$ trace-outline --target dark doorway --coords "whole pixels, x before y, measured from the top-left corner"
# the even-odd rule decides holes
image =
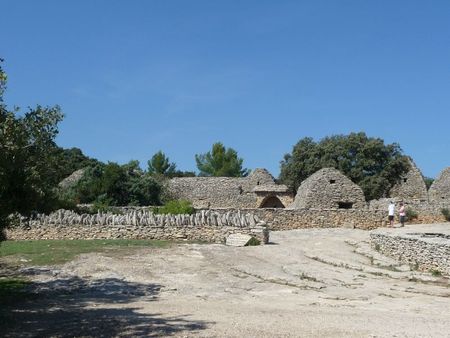
[[[266,197],[261,204],[260,208],[285,208],[285,207],[281,201],[275,196],[268,196],[270,197]]]

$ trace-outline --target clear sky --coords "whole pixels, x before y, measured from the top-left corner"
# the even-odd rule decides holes
[[[5,103],[22,107],[59,104],[67,116],[61,125],[57,143],[64,147],[79,147],[88,155],[102,160],[123,163],[136,158],[144,168],[148,159],[158,150],[164,151],[180,170],[195,170],[194,154],[207,152],[215,141],[220,141],[237,150],[247,168],[266,167],[277,177],[281,159],[301,137],[310,136],[317,140],[328,135],[360,131],[401,145],[406,154],[411,155],[426,176],[435,177],[450,161],[450,1],[378,0],[313,0],[309,1],[217,0],[128,0],[40,1],[0,0],[0,57],[5,59],[4,67],[9,77]]]

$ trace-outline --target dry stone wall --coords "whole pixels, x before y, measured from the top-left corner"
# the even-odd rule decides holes
[[[344,175],[334,168],[325,168],[318,171],[302,182],[297,192],[292,208],[299,209],[362,209],[366,208],[366,204],[364,194],[361,188]]]
[[[437,203],[446,202],[450,202],[450,167],[447,167],[441,172],[437,178],[433,183],[430,188],[428,193],[430,202],[439,202]]]
[[[251,213],[260,219],[264,220],[270,230],[287,230],[309,228],[326,228],[343,227],[363,229],[374,229],[386,224],[387,216],[386,212],[379,210],[335,209],[324,209],[320,210],[314,209],[281,209],[276,208],[272,209],[240,209],[244,213]],[[212,211],[219,213],[226,213],[230,209],[213,209]]]
[[[273,177],[266,169],[256,169],[247,177],[238,178],[224,177],[190,177],[174,178],[168,181],[167,188],[171,197],[175,199],[185,199],[191,201],[195,208],[255,208],[259,207],[262,199],[267,196],[280,196],[280,200],[287,201],[292,201],[286,198],[288,188],[282,185],[276,185]],[[254,190],[257,186],[262,186],[266,187],[266,191]]]
[[[426,185],[422,174],[418,168],[415,164],[412,159],[409,159],[410,164],[411,168],[405,175],[401,177],[400,182],[395,185],[391,190],[389,194],[392,198],[398,198],[406,200],[415,200],[428,201],[428,195]]]
[[[404,263],[409,264],[422,271],[431,271],[436,270],[443,274],[450,275],[450,232],[446,233],[411,233],[395,234],[377,231],[370,234],[371,244],[374,248],[383,254],[394,258]]]
[[[88,214],[77,214],[71,211],[60,210],[50,215],[37,215],[35,219],[20,224],[7,230],[7,238],[13,240],[62,239],[108,239],[115,238],[138,239],[184,239],[223,243],[228,235],[237,233],[246,234],[256,238],[263,243],[268,243],[268,232],[265,223],[252,213],[230,210],[224,213],[219,213],[208,210],[204,210],[192,215],[155,215],[145,210],[137,210],[121,215],[108,213]]]
[[[415,200],[404,200],[400,198],[384,198],[377,200],[373,200],[369,202],[369,211],[382,211],[387,215],[388,206],[390,201],[393,201],[395,205],[395,213],[398,218],[398,211],[400,207],[400,203],[403,202],[406,208],[411,210],[418,214],[418,218],[412,221],[418,224],[440,223],[446,221],[441,211],[446,208],[450,210],[450,202],[442,202],[438,203]]]

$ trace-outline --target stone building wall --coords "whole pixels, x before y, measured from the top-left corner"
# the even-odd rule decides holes
[[[433,183],[430,188],[428,192],[430,202],[450,202],[450,167],[447,167],[442,171]]]
[[[301,183],[293,204],[291,207],[297,209],[363,209],[367,207],[365,200],[364,194],[361,188],[344,175],[334,168],[323,168],[312,175]]]
[[[409,159],[410,164],[411,168],[406,174],[401,177],[400,182],[395,185],[390,191],[389,196],[393,198],[398,198],[406,200],[415,200],[428,201],[428,194],[425,182],[423,176],[421,172],[415,164],[412,159]]]
[[[431,271],[436,270],[446,275],[450,275],[450,232],[433,234],[417,233],[402,233],[400,234],[377,231],[370,234],[371,246],[381,253],[396,259],[406,264],[410,264],[419,270],[426,271]]]
[[[265,197],[272,196],[286,202],[291,202],[292,198],[288,191],[287,187],[275,184],[275,181],[271,174],[265,169],[256,169],[247,177],[240,178],[222,177],[190,177],[174,178],[168,181],[167,188],[172,198],[177,199],[185,199],[191,201],[195,208],[257,208]],[[266,186],[265,192],[257,192],[253,190],[259,186]],[[272,186],[272,190],[268,189]]]
[[[269,234],[265,223],[252,214],[239,211],[218,213],[203,210],[193,215],[156,215],[144,210],[133,211],[122,215],[116,215],[111,213],[85,214],[80,215],[70,211],[61,210],[49,215],[38,215],[36,219],[7,229],[6,234],[9,240],[69,239],[122,239],[196,240],[209,242],[224,243],[226,238],[231,234],[245,234],[257,238],[262,244],[267,243]]]

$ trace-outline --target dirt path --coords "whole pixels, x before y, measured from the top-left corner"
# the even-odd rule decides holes
[[[24,271],[37,281],[35,288],[45,296],[21,305],[14,312],[16,323],[10,330],[9,336],[84,336],[101,337],[120,336],[243,337],[450,337],[450,285],[447,279],[433,277],[413,271],[371,250],[368,244],[368,232],[350,229],[312,229],[271,233],[271,246],[236,248],[219,245],[180,245],[170,249],[142,249],[127,256],[111,254],[86,254],[58,268],[42,269],[28,269]]]

